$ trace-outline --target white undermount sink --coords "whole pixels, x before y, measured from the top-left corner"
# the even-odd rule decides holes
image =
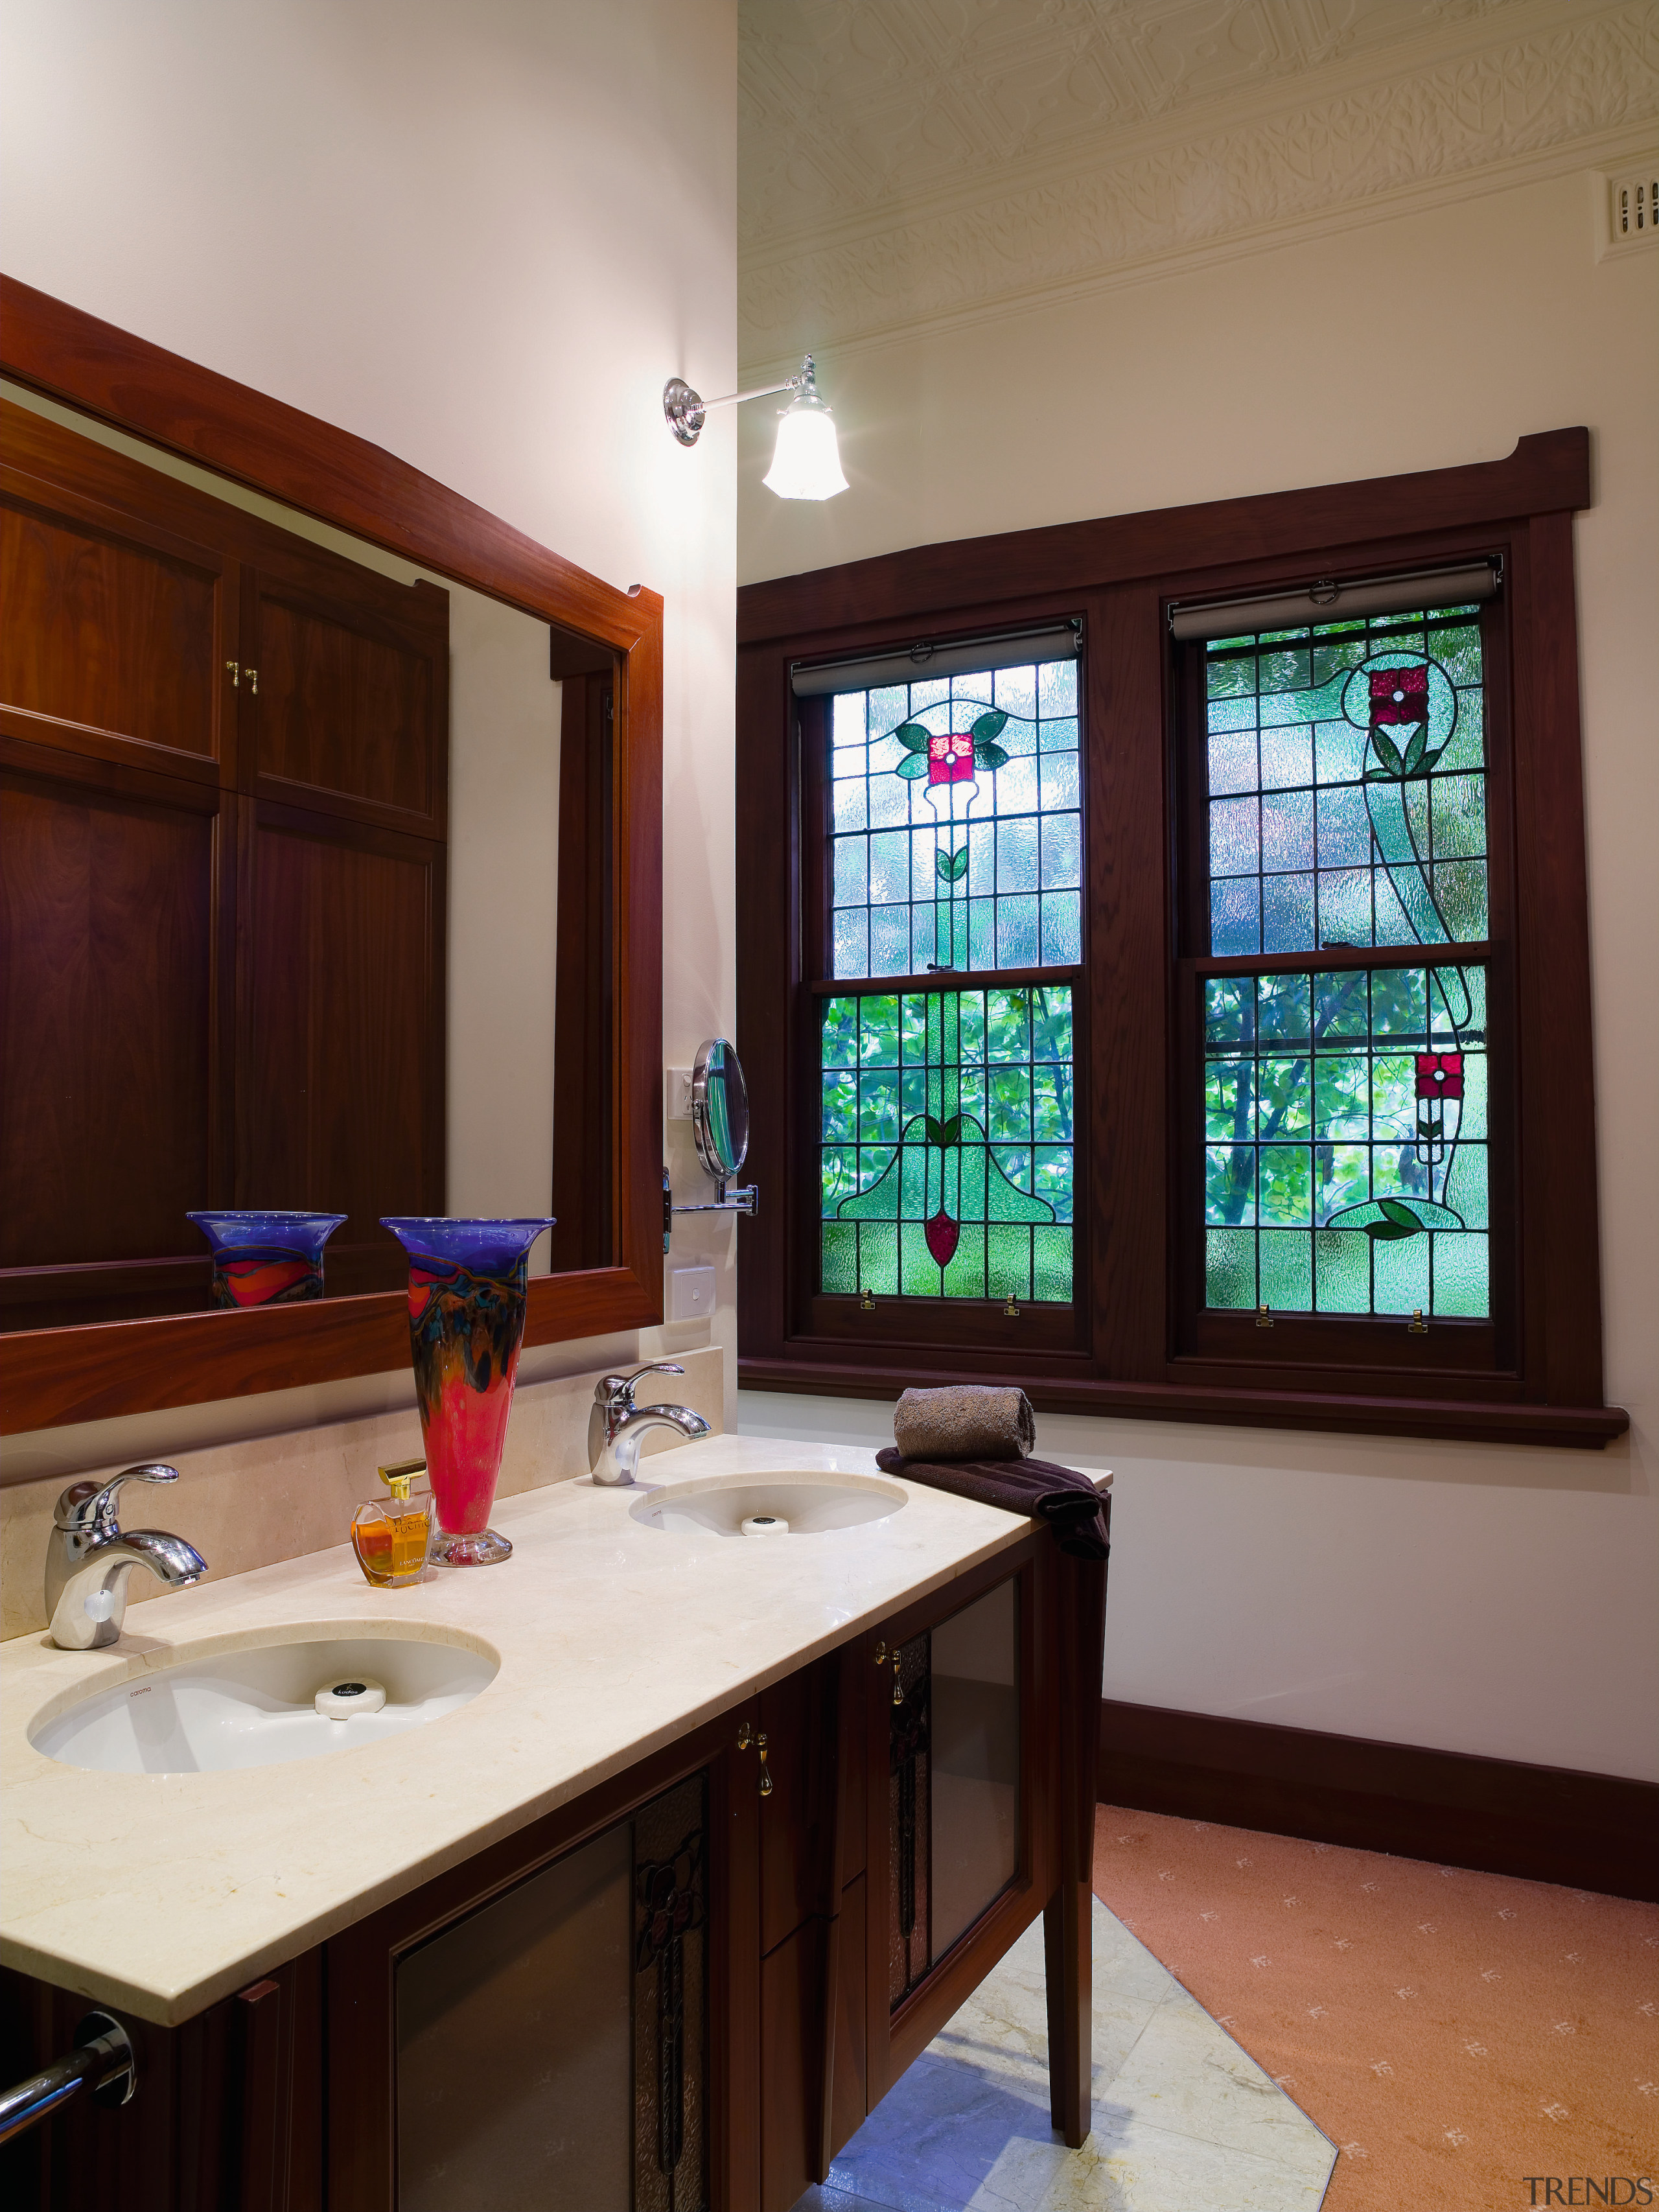
[[[782,1534],[802,1537],[884,1521],[908,1504],[906,1492],[896,1485],[873,1478],[805,1471],[758,1474],[748,1473],[679,1482],[647,1491],[629,1508],[632,1519],[670,1534],[702,1534],[760,1541]]]
[[[486,1650],[447,1640],[332,1637],[252,1646],[133,1674],[39,1720],[28,1733],[33,1749],[70,1767],[112,1772],[166,1774],[216,1771],[313,1759],[373,1744],[442,1717],[474,1698],[498,1673],[499,1658]],[[329,1701],[340,1717],[319,1711],[317,1695],[338,1691]]]

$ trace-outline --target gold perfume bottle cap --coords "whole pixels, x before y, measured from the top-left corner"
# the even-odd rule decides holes
[[[400,1502],[408,1502],[410,1493],[410,1483],[414,1476],[425,1471],[427,1463],[422,1457],[388,1466],[382,1466],[376,1469],[380,1478],[386,1485],[393,1498]]]

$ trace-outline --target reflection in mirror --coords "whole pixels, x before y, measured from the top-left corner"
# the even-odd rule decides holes
[[[691,1106],[694,1139],[701,1163],[708,1172],[723,1182],[738,1174],[745,1160],[749,1140],[749,1114],[745,1084],[735,1048],[725,1038],[707,1041],[699,1049],[692,1074]]]
[[[8,611],[0,652],[0,828],[7,858],[0,902],[0,1328],[26,1328],[210,1310],[226,1266],[188,1216],[252,1211],[342,1216],[318,1261],[327,1297],[401,1288],[405,1265],[381,1215],[557,1216],[531,1255],[532,1274],[613,1262],[611,934],[613,836],[611,652],[10,386],[0,404],[8,474],[0,507],[0,562]]]

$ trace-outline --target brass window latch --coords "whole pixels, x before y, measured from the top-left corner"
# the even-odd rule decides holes
[[[1269,1305],[1263,1304],[1257,1308],[1255,1325],[1259,1328],[1271,1329],[1275,1324]]]
[[[1415,1309],[1413,1318],[1407,1325],[1407,1332],[1414,1334],[1428,1334],[1428,1324],[1425,1317],[1423,1309]]]

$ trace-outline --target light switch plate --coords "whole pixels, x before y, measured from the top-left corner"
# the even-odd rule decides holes
[[[711,1265],[671,1269],[668,1320],[677,1322],[712,1317],[715,1303],[715,1270]]]
[[[691,1116],[691,1090],[692,1071],[689,1068],[668,1067],[665,1072],[666,1117],[671,1120],[690,1120]]]

